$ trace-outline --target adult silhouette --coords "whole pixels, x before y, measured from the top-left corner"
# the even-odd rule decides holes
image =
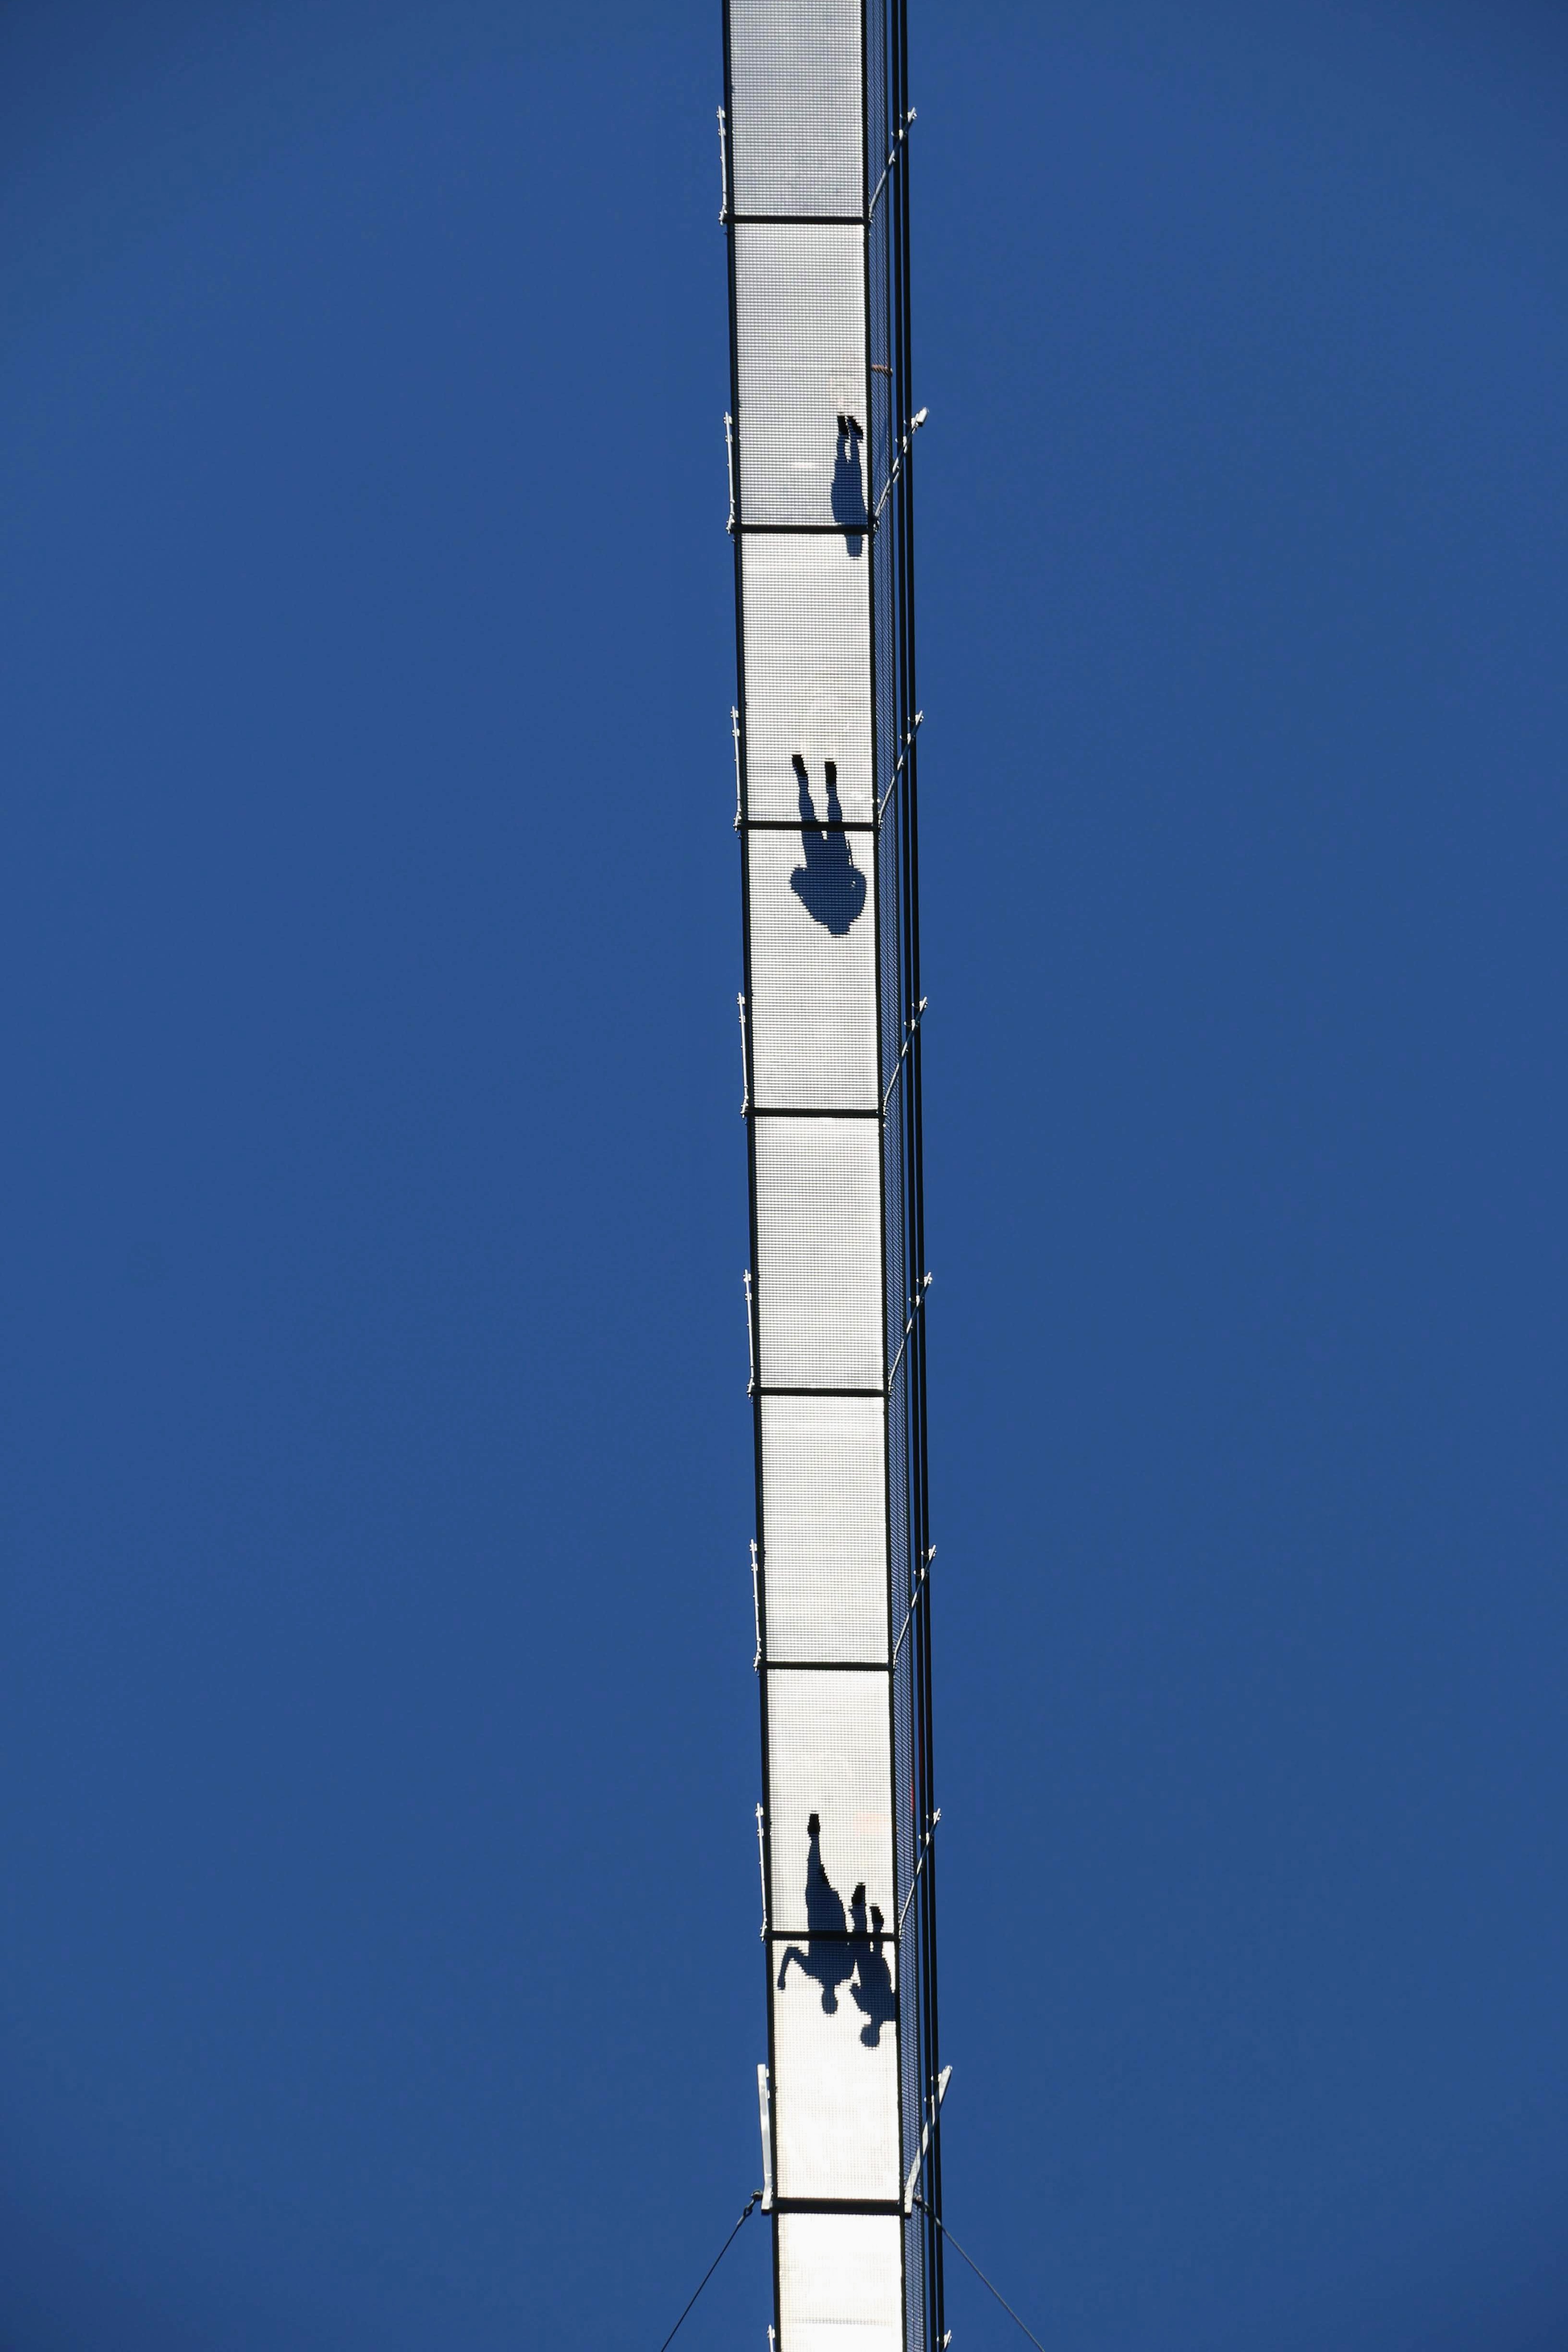
[[[895,2021],[898,2007],[889,1968],[885,1954],[884,1917],[879,1906],[870,1906],[868,1934],[864,1884],[858,1884],[851,1897],[850,1915],[856,1958],[856,1977],[850,1987],[851,1998],[867,2020],[858,2037],[867,2047],[878,2047],[882,2025]]]
[[[836,937],[846,934],[865,907],[868,879],[854,864],[847,833],[828,829],[843,825],[842,811],[837,793],[836,762],[825,761],[826,823],[819,826],[812,796],[809,776],[801,753],[791,758],[798,786],[802,849],[805,864],[791,872],[790,886],[812,917]]]
[[[831,2015],[838,2010],[837,1987],[847,1982],[856,1967],[856,1954],[846,1935],[847,1920],[843,1900],[829,1881],[821,1859],[819,1815],[814,1811],[807,1820],[808,1847],[805,1896],[807,1926],[812,1940],[805,1948],[791,1943],[784,1951],[777,1982],[780,1992],[785,1990],[792,1961],[820,1986],[823,2012]],[[824,1936],[830,1939],[825,1942],[814,1940]]]

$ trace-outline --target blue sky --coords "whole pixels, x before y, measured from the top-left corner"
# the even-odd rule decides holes
[[[0,2339],[18,2351],[658,2343],[758,2176],[753,2066],[763,2053],[715,10],[16,3],[0,18]],[[1568,31],[1559,10],[1086,1],[1058,9],[914,1],[926,1028],[948,2216],[1052,2347],[1537,2352],[1568,2333],[1563,1088]],[[765,2343],[763,2230],[753,2221],[689,2326],[690,2347]],[[955,2349],[1009,2339],[961,2267]]]

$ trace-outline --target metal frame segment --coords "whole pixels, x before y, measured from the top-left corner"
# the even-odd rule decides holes
[[[816,2352],[819,2329],[846,2324],[863,2346],[938,2352],[944,2342],[937,1981],[926,1352],[915,697],[906,9],[903,0],[725,0],[723,142],[731,362],[731,502],[739,687],[736,719],[744,971],[742,1026],[753,1277],[750,1281],[757,1528],[754,1568],[763,1777],[760,1834],[768,1983],[770,2178],[779,2352]],[[875,1399],[881,1408],[888,1649],[882,1656],[844,1655],[826,1622],[818,1656],[798,1654],[799,1607],[788,1657],[769,1653],[763,1406],[770,1398]],[[766,1313],[777,1313],[779,1204],[759,1213],[760,1121],[877,1120],[880,1386],[764,1383]],[[836,805],[833,760],[795,752],[802,816],[754,815],[747,666],[801,657],[754,623],[748,643],[744,548],[764,536],[837,538],[863,584],[873,820],[847,819]],[[790,925],[817,924],[832,941],[868,926],[879,1108],[833,1101],[828,1061],[812,1100],[811,1052],[821,1049],[821,1022],[795,1040],[788,1105],[757,1101],[753,961],[758,887],[765,887],[773,1023],[792,1018]],[[849,1675],[886,1693],[892,1917],[846,1882],[876,1842],[870,1819],[810,1817],[807,1854],[774,1850],[774,1786],[796,1822],[807,1790],[859,1770],[825,1727],[802,1717],[798,1675]],[[737,294],[738,230],[825,231],[822,251],[843,256],[845,231],[858,230],[862,278],[858,414],[844,395],[844,278],[830,271],[814,294],[811,236],[771,250],[798,257],[804,278],[779,278],[785,323]],[[811,2297],[832,2284],[797,2251],[781,2269],[780,2219],[802,2213],[900,2222],[898,2321],[885,2309],[886,2275],[866,2258],[847,2307],[826,2314]],[[809,2178],[843,2169],[848,2141],[823,2137],[821,2109],[800,2141],[781,2147],[781,2114],[824,2096],[848,2135],[877,2127],[884,2032],[890,2033],[900,2194],[806,2194]],[[810,1281],[789,1299],[791,1318],[833,1317],[841,1302],[821,1269],[844,1263],[846,1200],[797,1194],[785,1203],[794,1248],[816,1255]],[[800,906],[777,896],[778,859],[757,879],[745,846],[751,834],[799,832],[803,862],[789,880]],[[788,2000],[792,2054],[815,2035],[811,2078],[780,2080],[779,2003]],[[860,214],[842,208],[850,172],[841,141],[858,100]],[[729,190],[793,192],[800,209],[728,209]],[[804,680],[768,674],[773,762],[778,708],[803,704]],[[801,931],[800,974],[822,973],[828,942]],[[795,1696],[772,1723],[773,1676],[789,1676]],[[838,2238],[821,2259],[842,2266],[849,2240]],[[858,90],[844,82],[858,37]],[[788,1759],[774,1762],[773,1733],[786,1731]],[[736,123],[738,59],[747,98]],[[830,482],[825,448],[837,426]]]

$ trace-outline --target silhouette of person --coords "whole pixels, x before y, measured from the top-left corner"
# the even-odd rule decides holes
[[[840,413],[837,420],[836,464],[831,488],[831,510],[836,522],[846,528],[846,551],[853,559],[861,556],[868,515],[861,470],[860,444],[865,436],[856,417]]]
[[[805,863],[791,873],[790,885],[810,915],[837,938],[846,934],[863,908],[867,894],[867,877],[855,866],[847,834],[818,826],[807,771],[800,752],[791,759],[798,784],[802,849]],[[837,793],[836,762],[826,761],[826,825],[841,825],[843,821]]]
[[[791,1943],[784,1952],[777,1981],[779,1991],[784,1991],[792,1961],[820,1986],[823,2013],[832,2015],[838,2008],[837,1989],[853,1975],[857,1955],[846,1937],[847,1919],[843,1901],[828,1879],[821,1860],[819,1815],[814,1811],[807,1820],[808,1847],[805,1896],[807,1927],[813,1939],[825,1936],[832,1939],[826,1942],[812,1941],[805,1949]]]
[[[867,2020],[858,2036],[865,2046],[879,2047],[882,2025],[897,2018],[897,2003],[889,1967],[884,1955],[885,1940],[883,1915],[879,1906],[870,1906],[870,1932],[868,1936],[864,1884],[858,1884],[851,1898],[850,1914],[857,1966],[856,1980],[850,1984],[851,1998]]]

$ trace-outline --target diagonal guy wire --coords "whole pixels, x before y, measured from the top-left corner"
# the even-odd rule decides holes
[[[743,2210],[658,2351],[666,2352],[746,2221],[761,2201],[763,2191],[753,2192]]]
[[[942,2233],[945,2240],[963,2259],[1005,2311],[1039,2352],[1046,2352],[1046,2348],[972,2258],[952,2235],[946,2225],[918,2195],[913,2201],[921,2206]]]

